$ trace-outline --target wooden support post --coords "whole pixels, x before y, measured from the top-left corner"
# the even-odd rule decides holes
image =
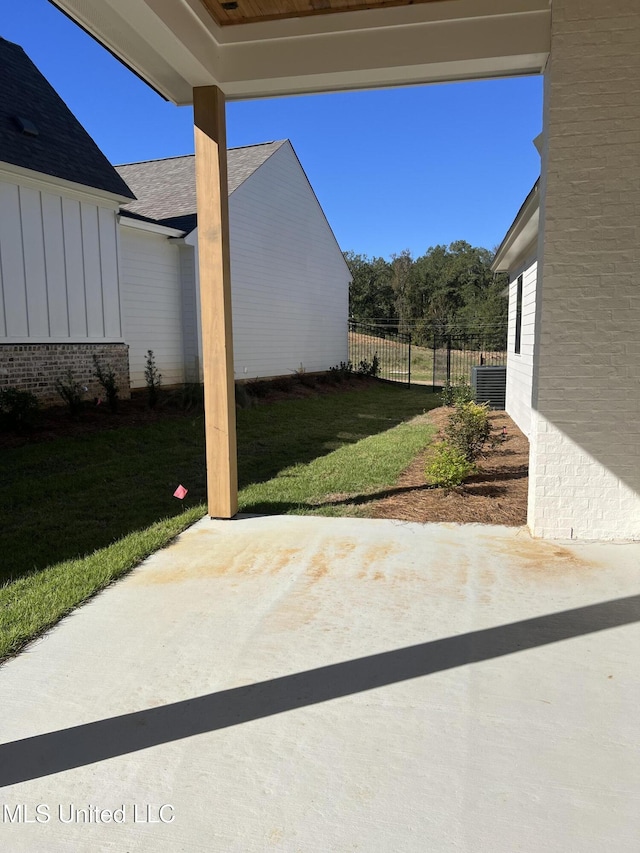
[[[208,510],[210,517],[231,518],[237,513],[237,458],[231,298],[225,97],[217,86],[193,88],[199,266],[205,413]]]

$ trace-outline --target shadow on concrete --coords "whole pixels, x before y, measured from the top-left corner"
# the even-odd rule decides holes
[[[503,656],[640,621],[640,594],[437,640],[314,669],[166,705],[56,731],[0,745],[0,786],[12,785],[182,739],[442,671]]]

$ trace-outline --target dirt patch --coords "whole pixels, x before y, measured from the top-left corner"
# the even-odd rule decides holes
[[[460,487],[450,491],[429,488],[426,483],[424,471],[428,450],[417,457],[401,476],[391,494],[371,504],[368,514],[373,517],[422,522],[477,523],[519,526],[526,524],[528,476],[529,441],[505,412],[493,412],[490,417],[494,432],[500,436],[505,429],[504,440],[500,439],[495,447],[487,452],[478,462],[479,473],[471,477]],[[440,408],[427,413],[428,420],[440,430],[446,423],[451,409]]]

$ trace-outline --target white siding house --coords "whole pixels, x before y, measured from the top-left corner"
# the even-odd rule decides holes
[[[288,375],[302,366],[306,372],[322,371],[348,358],[348,289],[351,276],[332,231],[289,141],[229,150],[230,234],[235,377],[239,379]],[[132,387],[143,385],[146,352],[151,348],[165,384],[201,378],[202,346],[200,330],[194,162],[193,156],[116,167],[138,197],[120,216],[122,236],[122,291],[125,339],[129,343]],[[140,218],[128,217],[128,210]]]
[[[123,334],[129,347],[130,379],[132,389],[145,386],[144,374],[147,350],[152,349],[165,385],[184,383],[184,363],[183,310],[181,288],[180,246],[166,233],[148,230],[145,224],[132,219],[120,217],[120,233],[122,282]],[[175,231],[173,236],[179,236],[181,232]]]
[[[535,328],[537,282],[537,254],[539,203],[539,190],[537,182],[523,205],[496,254],[492,267],[495,272],[507,272],[509,276],[508,296],[509,300],[507,352],[506,410],[526,436],[530,437],[533,385]]]
[[[0,39],[0,74],[3,88],[0,103],[0,387],[15,386],[33,393],[45,402],[58,402],[55,381],[71,371],[75,380],[87,385],[92,393],[97,393],[93,356],[114,366],[123,397],[128,394],[128,365],[122,325],[117,215],[120,204],[133,198],[132,193],[63,102],[19,46]]]

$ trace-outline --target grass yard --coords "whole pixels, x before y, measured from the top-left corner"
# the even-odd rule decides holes
[[[3,532],[0,583],[0,658],[12,653],[80,603],[169,541],[205,512],[204,426],[201,415],[166,418],[147,425],[106,430],[3,450],[0,456],[0,477],[4,486],[0,517]],[[393,484],[401,472],[428,442],[434,428],[422,422],[403,423],[438,404],[438,397],[423,388],[408,388],[380,383],[358,389],[262,405],[238,412],[240,511],[269,512],[358,513],[357,502],[340,502],[344,493],[368,494]],[[179,482],[190,490],[183,503],[171,496]]]

